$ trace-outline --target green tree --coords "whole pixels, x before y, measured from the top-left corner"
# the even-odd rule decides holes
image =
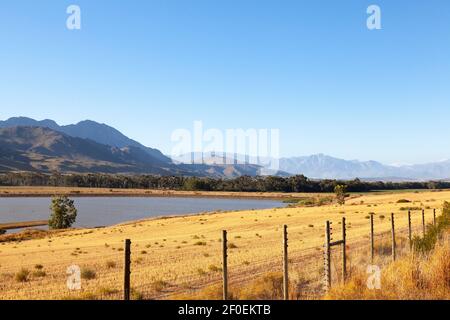
[[[70,199],[66,196],[56,196],[52,198],[52,202],[50,208],[52,212],[49,221],[49,225],[50,229],[63,229],[70,228],[75,221],[77,216],[77,210],[74,205],[74,201]]]
[[[343,205],[345,204],[346,192],[346,186],[344,185],[336,185],[334,189],[334,191],[336,195],[336,197],[338,204]]]

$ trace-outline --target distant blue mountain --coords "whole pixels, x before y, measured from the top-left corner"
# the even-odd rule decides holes
[[[450,176],[450,160],[425,164],[396,166],[386,165],[379,162],[373,161],[343,160],[322,154],[317,154],[309,156],[286,158],[281,158],[279,162],[280,166],[280,170],[293,174],[302,174],[310,178],[321,179],[352,179],[356,178],[373,180],[376,179],[393,181],[398,180],[415,180],[448,179]]]

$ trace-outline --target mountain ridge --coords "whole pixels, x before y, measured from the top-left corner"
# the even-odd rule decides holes
[[[375,181],[412,181],[435,180],[446,180],[450,175],[450,159],[432,163],[400,166],[387,165],[377,161],[371,160],[366,161],[352,160],[345,160],[320,153],[308,156],[286,157],[278,159],[278,175],[304,175],[312,179],[331,179],[350,180],[358,178],[362,180]],[[208,152],[203,154],[197,153],[186,154],[172,159],[175,163],[185,162],[189,163],[193,158],[197,163],[202,162],[207,164],[218,163],[234,163],[235,158],[237,163],[243,163],[247,161],[251,164],[259,164],[268,169],[274,160],[269,158],[259,159],[255,157],[246,157],[243,155],[225,154],[225,161],[223,157],[223,153],[219,152],[212,156]]]
[[[70,136],[62,132],[42,126],[35,127],[31,126],[0,127],[0,171],[5,172],[30,171],[48,173],[54,172],[65,173],[96,173],[129,174],[177,175],[221,178],[226,177],[235,177],[245,175],[255,176],[259,174],[261,167],[253,165],[233,165],[217,166],[202,164],[187,165],[183,164],[178,165],[153,156],[144,149],[134,146],[118,147],[101,144],[93,140]]]
[[[349,180],[357,178],[364,180],[403,181],[448,180],[450,176],[450,160],[443,160],[425,164],[405,165],[388,165],[374,160],[364,161],[339,159],[322,153],[308,156],[290,157],[284,157],[277,160],[279,166],[277,171],[268,168],[266,163],[270,163],[273,159],[267,158],[261,160],[241,155],[236,163],[232,160],[224,164],[220,157],[220,152],[212,159],[202,155],[195,155],[196,163],[192,164],[190,155],[187,162],[181,162],[177,159],[170,158],[157,149],[147,147],[136,141],[129,138],[118,130],[106,124],[88,120],[81,121],[76,124],[60,125],[52,119],[36,120],[26,117],[14,117],[0,122],[0,128],[27,127],[47,128],[71,137],[89,140],[97,143],[115,148],[116,152],[120,151],[123,158],[127,155],[137,162],[150,162],[147,164],[156,164],[162,168],[164,172],[168,170],[174,174],[181,174],[217,177],[226,177],[230,176],[270,174],[287,176],[301,174],[313,179],[334,179]],[[1,159],[0,170],[5,170],[13,165],[12,160],[6,157],[8,155],[16,159],[25,156],[17,150],[4,148],[0,150]],[[23,170],[28,167],[23,163],[16,168]],[[233,159],[235,155],[226,154],[226,157]],[[246,164],[244,159],[250,159],[249,164]],[[140,173],[149,173],[144,170]],[[44,147],[43,151],[48,152]]]
[[[165,167],[166,163],[155,158],[138,148],[134,147],[120,148],[101,144],[89,139],[73,137],[47,127],[29,127],[15,126],[17,127],[0,128],[0,147],[1,153],[0,162],[1,168],[11,171],[69,172],[76,172],[135,173],[145,172],[155,174],[169,174],[173,168]]]
[[[447,179],[450,175],[450,160],[423,164],[397,166],[387,165],[380,162],[374,161],[345,160],[321,154],[311,155],[312,156],[284,158],[280,158],[280,170],[285,171],[291,174],[303,174],[311,178],[322,179],[352,179],[356,178],[367,179],[381,179],[392,178],[410,180],[420,180]]]
[[[159,160],[169,163],[172,160],[157,149],[147,147],[136,141],[129,138],[116,129],[103,123],[99,123],[91,120],[87,120],[81,121],[76,124],[72,124],[60,126],[58,123],[51,119],[37,120],[26,117],[14,117],[0,122],[0,128],[19,126],[48,127],[49,128],[66,134],[70,136],[92,140],[99,143],[120,148],[130,146],[140,148]]]

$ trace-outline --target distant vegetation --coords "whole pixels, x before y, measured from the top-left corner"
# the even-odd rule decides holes
[[[65,174],[17,173],[0,174],[0,186],[36,186],[69,187],[111,188],[128,189],[132,188],[141,189],[149,189],[203,191],[270,192],[327,192],[332,193],[338,185],[344,186],[347,192],[364,192],[381,190],[418,189],[450,189],[450,182],[437,181],[425,182],[367,182],[357,179],[349,181],[329,180],[311,180],[302,175],[287,177],[277,177],[273,176],[257,177],[243,176],[231,179],[219,179],[200,177],[166,176],[144,175],[87,174]]]

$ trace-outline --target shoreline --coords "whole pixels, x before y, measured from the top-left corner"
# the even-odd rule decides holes
[[[81,188],[59,187],[0,187],[0,198],[8,198],[51,197],[57,195],[65,195],[71,197],[128,197],[132,198],[145,197],[163,197],[186,198],[208,198],[231,199],[247,199],[276,200],[281,201],[286,200],[301,199],[313,197],[325,197],[331,195],[327,193],[295,193],[267,192],[229,192],[207,191],[189,191],[167,190],[143,189],[123,189],[101,188]]]

